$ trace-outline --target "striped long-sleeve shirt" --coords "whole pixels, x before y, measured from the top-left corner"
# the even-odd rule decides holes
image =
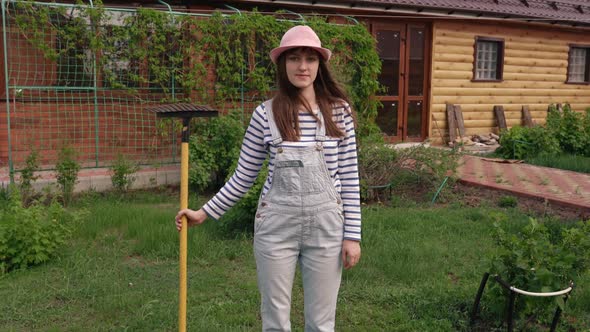
[[[271,143],[271,135],[265,109],[262,104],[256,108],[253,114],[242,144],[238,165],[233,175],[214,197],[203,206],[203,210],[212,218],[217,220],[241,198],[246,194],[253,184],[266,158],[270,155],[268,176],[262,190],[262,198],[266,195],[272,182],[276,149]],[[344,228],[344,239],[360,241],[361,237],[361,213],[356,141],[353,120],[350,107],[347,103],[333,108],[333,121],[346,134],[342,138],[327,137],[324,143],[324,154],[328,169],[336,190],[340,193],[343,203],[345,221]],[[300,138],[298,142],[283,141],[281,146],[294,147],[304,147],[315,141],[316,121],[312,115],[304,111],[299,113],[299,122],[301,131]]]

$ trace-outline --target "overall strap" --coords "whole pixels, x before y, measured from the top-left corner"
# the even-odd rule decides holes
[[[276,124],[272,110],[272,100],[268,100],[263,103],[262,106],[266,113],[272,140],[271,143],[274,147],[280,144],[283,140],[277,127]]]

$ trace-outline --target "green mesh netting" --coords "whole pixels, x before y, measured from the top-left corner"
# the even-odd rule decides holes
[[[39,152],[42,168],[52,168],[61,149],[69,146],[78,152],[77,160],[85,167],[106,167],[120,154],[140,164],[169,163],[178,161],[178,131],[171,120],[158,120],[155,115],[144,110],[165,99],[170,101],[170,91],[174,90],[172,78],[164,80],[167,85],[153,83],[155,74],[139,58],[130,59],[126,55],[128,43],[119,36],[117,41],[110,33],[115,29],[121,29],[125,20],[135,15],[134,11],[118,11],[113,9],[105,21],[93,28],[88,17],[75,6],[12,1],[3,8],[3,22],[6,50],[7,98],[3,103],[6,108],[6,132],[1,134],[3,138],[2,160],[9,160],[13,169],[18,171],[33,149]],[[107,46],[99,52],[93,51],[89,43],[100,40]],[[46,19],[28,20],[32,12],[42,13]],[[165,64],[169,55],[163,50],[160,61]],[[86,37],[90,34],[98,37],[94,40]],[[160,72],[167,67],[160,65]],[[102,66],[97,65],[102,58]],[[171,67],[169,77],[173,77]]]

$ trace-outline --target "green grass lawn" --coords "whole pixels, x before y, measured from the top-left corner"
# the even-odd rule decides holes
[[[526,159],[525,162],[532,165],[542,166],[577,172],[590,174],[590,157],[585,157],[580,155],[562,154],[556,155],[541,155]],[[476,154],[479,156],[494,158],[503,158],[500,154],[493,152],[492,153],[482,154]]]
[[[544,155],[535,157],[528,160],[527,159],[527,163],[535,165],[555,168],[583,173],[590,173],[590,157],[579,156],[575,155],[571,155],[561,154],[563,155],[551,156],[546,156]]]
[[[177,209],[177,198],[164,195],[139,193],[132,199],[119,200],[97,196],[79,203],[77,208],[87,211],[83,224],[79,225],[68,246],[51,262],[28,270],[12,272],[0,278],[0,331],[173,331],[177,329],[178,264],[178,235],[173,226],[173,217]],[[337,331],[467,331],[470,310],[482,275],[486,270],[486,257],[492,250],[490,212],[499,208],[483,207],[433,207],[391,208],[374,206],[364,208],[363,258],[357,267],[344,273],[337,313]],[[189,231],[188,302],[188,331],[260,331],[259,302],[251,237],[228,239],[219,236],[216,222],[210,221],[203,226]],[[563,320],[575,325],[581,331],[590,329],[590,275],[584,275],[579,280]],[[293,331],[303,331],[303,299],[299,278],[294,289],[292,316]],[[512,223],[525,223],[528,217],[515,210],[506,210]],[[485,313],[485,296],[482,303]]]

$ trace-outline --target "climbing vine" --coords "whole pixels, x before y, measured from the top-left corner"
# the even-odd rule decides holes
[[[186,101],[216,105],[221,109],[244,107],[244,102],[257,102],[269,97],[275,86],[275,69],[268,56],[271,49],[279,44],[282,34],[290,27],[297,24],[307,24],[317,32],[326,47],[334,50],[331,65],[338,79],[343,82],[358,113],[371,119],[376,112],[378,102],[372,98],[378,88],[377,76],[381,66],[372,36],[362,24],[332,24],[324,16],[305,16],[298,23],[253,11],[227,15],[217,12],[207,18],[140,7],[134,12],[121,12],[107,8],[98,0],[91,7],[78,0],[74,9],[36,4],[31,0],[16,2],[12,8],[16,24],[27,40],[50,61],[94,62],[100,88],[119,89],[142,100],[146,92],[158,94],[162,102]],[[72,79],[62,81],[62,85],[88,84],[89,70]],[[60,46],[52,39],[49,35],[58,37]]]

